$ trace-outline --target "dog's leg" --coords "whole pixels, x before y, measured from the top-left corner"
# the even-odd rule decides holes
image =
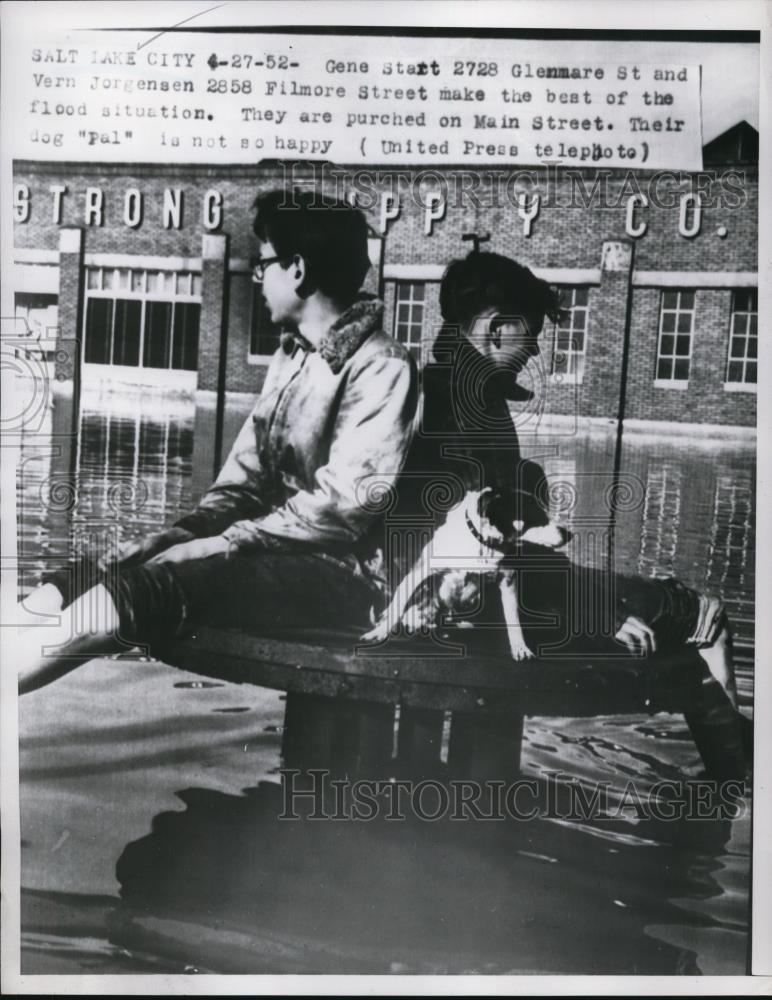
[[[424,548],[415,564],[401,581],[392,599],[373,628],[363,635],[362,639],[366,641],[383,641],[402,619],[413,595],[423,582],[430,576],[431,571],[430,560],[432,543],[431,539]]]
[[[511,654],[514,660],[518,661],[534,657],[534,653],[530,650],[525,641],[519,615],[518,598],[514,571],[504,571],[499,574],[499,587]]]

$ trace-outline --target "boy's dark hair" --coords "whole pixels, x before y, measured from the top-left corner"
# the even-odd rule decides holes
[[[314,191],[289,191],[278,189],[259,195],[254,204],[255,215],[253,229],[259,239],[270,242],[285,268],[295,255],[303,257],[308,273],[301,292],[305,297],[317,290],[341,305],[349,305],[355,298],[370,266],[367,241],[368,229],[364,214],[357,208]]]
[[[506,316],[521,316],[527,321],[531,335],[536,336],[541,330],[545,316],[557,323],[560,315],[560,295],[545,281],[538,278],[526,267],[509,258],[495,253],[473,251],[466,258],[455,260],[446,268],[440,287],[440,308],[445,324],[463,327],[492,306]]]

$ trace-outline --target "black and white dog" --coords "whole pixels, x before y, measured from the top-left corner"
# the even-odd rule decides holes
[[[525,641],[521,623],[516,580],[517,574],[511,563],[523,543],[555,549],[570,541],[571,532],[551,521],[529,498],[517,493],[494,492],[487,488],[479,491],[469,491],[459,503],[449,511],[444,521],[424,548],[417,561],[398,586],[391,601],[373,628],[362,637],[368,641],[383,641],[401,625],[406,632],[417,632],[452,621],[463,626],[461,617],[475,607],[479,599],[481,573],[496,575],[512,658],[519,661],[534,656]]]

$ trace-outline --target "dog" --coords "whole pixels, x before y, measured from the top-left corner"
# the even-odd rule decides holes
[[[534,654],[525,641],[520,617],[516,570],[510,564],[524,543],[554,549],[565,545],[572,536],[568,530],[548,519],[531,495],[521,492],[497,492],[486,488],[468,492],[458,504],[449,510],[444,521],[424,548],[415,564],[399,584],[390,603],[372,629],[361,638],[366,641],[383,641],[401,625],[407,633],[430,629],[450,619],[460,626],[469,625],[459,617],[470,611],[479,599],[479,573],[492,573],[496,575],[511,656],[516,661],[532,658]],[[507,567],[501,565],[507,556]]]

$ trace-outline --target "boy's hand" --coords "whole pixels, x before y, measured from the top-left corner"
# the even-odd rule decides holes
[[[636,616],[629,616],[615,635],[615,639],[624,644],[632,655],[647,656],[656,651],[657,647],[655,635],[651,628],[646,623]]]
[[[159,553],[149,560],[150,563],[156,563],[171,562],[176,563],[202,559],[221,554],[227,554],[231,544],[221,535],[215,536],[187,541],[173,546]]]
[[[152,534],[144,538],[124,543],[118,547],[117,558],[120,565],[127,568],[150,560],[159,553],[172,547],[194,539],[194,535],[186,529],[178,527],[173,527],[163,531]]]

